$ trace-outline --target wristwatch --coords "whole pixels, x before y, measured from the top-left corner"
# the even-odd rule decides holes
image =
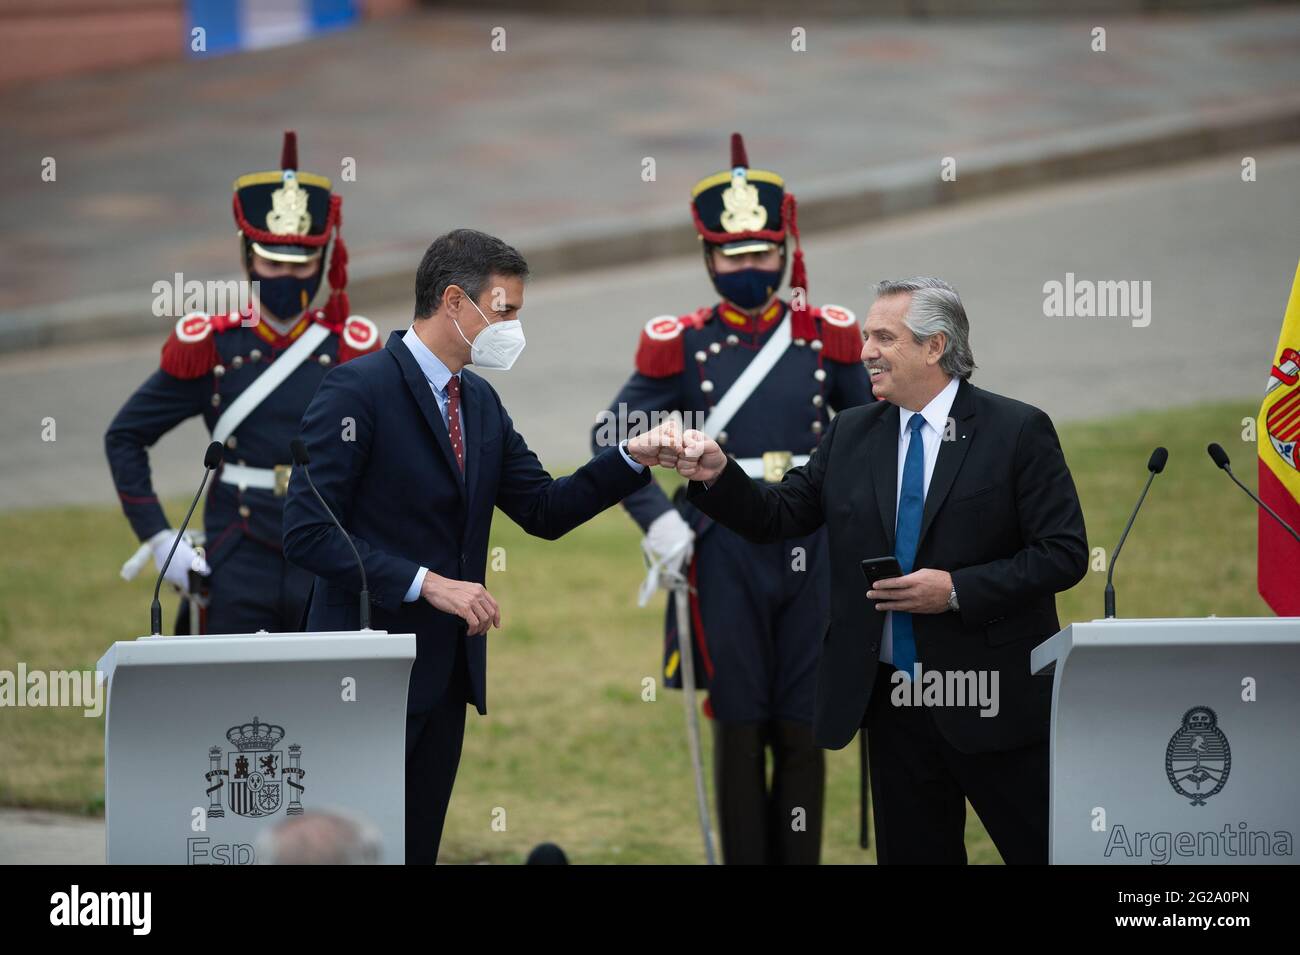
[[[959,606],[957,594],[954,586],[950,592],[947,605],[949,610],[955,612],[959,611]]]

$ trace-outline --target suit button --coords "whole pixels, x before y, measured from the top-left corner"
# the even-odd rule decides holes
[[[245,518],[249,517],[251,513],[251,509],[246,505],[241,505],[238,510],[241,517]]]

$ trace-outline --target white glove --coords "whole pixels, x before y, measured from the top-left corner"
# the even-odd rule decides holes
[[[644,607],[659,586],[661,577],[665,578],[665,583],[681,579],[693,553],[694,532],[676,509],[670,509],[654,520],[648,528],[642,543],[648,566],[647,576],[640,589],[638,603]]]
[[[178,544],[164,579],[177,587],[183,592],[188,593],[189,583],[189,571],[192,569],[205,576],[211,574],[211,569],[205,559],[198,554],[187,540],[182,538]],[[175,529],[167,529],[157,533],[148,542],[153,555],[156,568],[161,570],[176,536]]]

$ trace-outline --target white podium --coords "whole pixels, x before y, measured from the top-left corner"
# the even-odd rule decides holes
[[[1049,860],[1053,863],[1120,864],[1293,864],[1300,827],[1300,748],[1295,743],[1300,724],[1300,618],[1211,618],[1207,619],[1111,619],[1071,625],[1031,651],[1031,671],[1052,674]]]
[[[108,863],[197,864],[247,864],[255,861],[255,838],[264,829],[309,810],[341,809],[370,821],[383,836],[383,862],[404,861],[404,777],[406,708],[409,674],[416,652],[415,635],[363,632],[154,637],[115,643],[97,664],[107,683],[105,746],[105,803]]]

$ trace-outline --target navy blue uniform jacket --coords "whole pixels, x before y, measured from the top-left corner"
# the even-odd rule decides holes
[[[464,640],[474,706],[485,714],[486,636],[467,637],[465,623],[457,616],[439,611],[422,599],[402,601],[421,565],[444,577],[484,583],[492,513],[496,506],[531,535],[554,540],[649,482],[649,468],[637,473],[614,447],[602,452],[570,476],[552,479],[514,427],[494,388],[467,369],[460,372],[466,446],[465,472],[462,478],[435,396],[399,332],[392,333],[384,349],[335,368],[326,376],[303,418],[301,436],[311,455],[310,473],[319,491],[351,536],[365,566],[372,605],[372,628],[417,636],[417,656],[411,676],[408,712],[422,713],[441,699],[451,680],[457,641]],[[288,559],[317,575],[306,624],[309,631],[353,630],[359,626],[360,575],[352,552],[295,468],[284,509],[284,550]]]

